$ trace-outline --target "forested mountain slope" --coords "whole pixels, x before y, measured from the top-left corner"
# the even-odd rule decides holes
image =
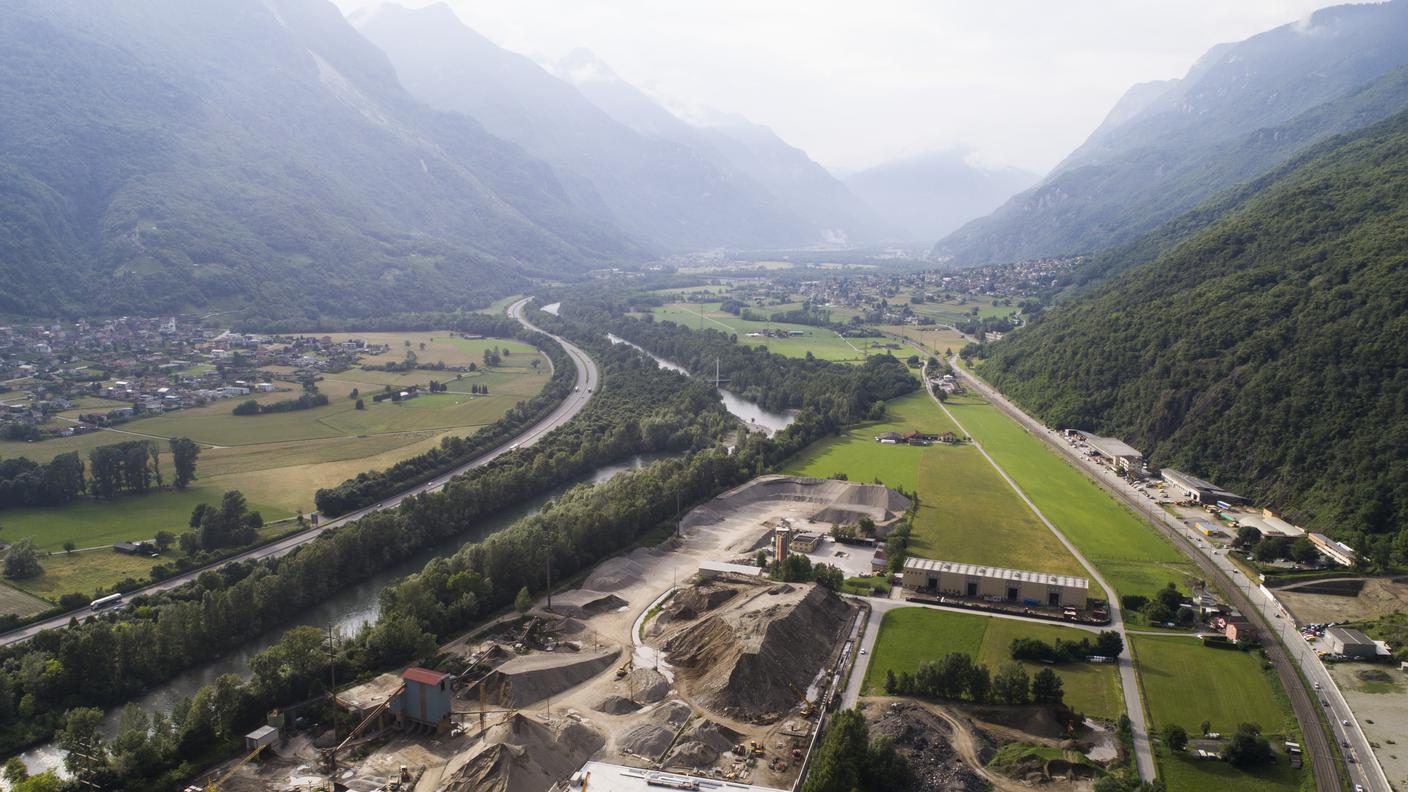
[[[1135,86],[1088,139],[1037,186],[1014,197],[991,215],[965,225],[935,246],[935,255],[953,256],[957,263],[991,263],[1065,254],[1096,252],[1131,240],[1223,190],[1261,174],[1317,140],[1358,129],[1408,108],[1408,46],[1408,2],[1396,0],[1385,4],[1336,6],[1318,11],[1306,22],[1283,26],[1237,43],[1214,47],[1181,79]]]
[[[1052,425],[1088,428],[1124,438],[1144,451],[1155,465],[1183,468],[1287,510],[1292,518],[1348,539],[1381,560],[1408,561],[1408,125],[1407,112],[1329,144],[1151,262],[1121,274],[1083,298],[1060,305],[988,348],[978,371]]]
[[[596,198],[566,190],[553,169],[462,117],[433,111],[408,96],[382,53],[355,32],[327,0],[144,0],[138,3],[73,0],[9,0],[0,7],[0,234],[0,311],[27,314],[155,312],[195,308],[251,307],[257,315],[366,314],[395,309],[451,308],[523,287],[523,273],[561,273],[639,256],[638,246],[614,226]]]

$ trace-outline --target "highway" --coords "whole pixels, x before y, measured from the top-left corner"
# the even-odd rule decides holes
[[[1285,622],[1252,603],[1245,578],[1226,559],[1216,555],[1209,556],[1181,521],[1161,509],[1153,508],[1148,500],[1110,475],[1103,475],[1052,430],[1044,426],[1011,403],[994,389],[958,365],[954,369],[967,385],[1036,436],[1043,439],[1098,484],[1139,513],[1144,515],[1179,547],[1228,597],[1230,604],[1257,623],[1262,633],[1281,635],[1276,623]],[[1314,773],[1317,789],[1326,792],[1341,790],[1342,786],[1329,740],[1319,722],[1318,702],[1310,693],[1290,655],[1306,643],[1294,632],[1295,638],[1284,645],[1278,640],[1266,640],[1263,645],[1288,696],[1302,733],[1302,747]],[[1350,742],[1358,756],[1378,768],[1361,729],[1340,697],[1326,714],[1336,734]],[[1376,779],[1364,778],[1363,765],[1350,764],[1350,775],[1354,781],[1375,792],[1391,792],[1380,767]],[[1309,651],[1313,664],[1302,666],[1310,680],[1319,682],[1328,691],[1335,688],[1317,657]],[[1340,720],[1349,720],[1350,727],[1341,726]],[[1303,664],[1307,661],[1302,653],[1297,659]]]
[[[127,598],[168,590],[194,580],[203,572],[236,562],[283,556],[295,548],[314,540],[323,533],[377,511],[397,507],[405,498],[442,489],[449,480],[468,470],[482,466],[518,447],[531,445],[578,414],[589,402],[599,385],[599,373],[595,364],[584,351],[560,337],[548,334],[564,348],[577,370],[576,389],[550,414],[510,440],[443,475],[365,508],[344,515],[239,554],[125,593]],[[10,645],[25,640],[44,630],[66,627],[74,617],[81,620],[93,613],[87,606],[1,634],[0,645]],[[523,312],[531,298],[526,298],[508,307],[507,314],[529,329],[544,332],[526,319]]]

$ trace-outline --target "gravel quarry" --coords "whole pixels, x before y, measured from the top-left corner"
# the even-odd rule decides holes
[[[726,572],[699,576],[703,562],[747,563],[783,519],[799,526],[820,514],[867,516],[879,523],[891,522],[909,506],[908,499],[877,485],[766,475],[715,498],[686,514],[676,535],[657,547],[637,549],[602,562],[576,588],[542,599],[523,617],[511,617],[449,645],[465,670],[452,699],[453,729],[449,735],[402,735],[346,767],[347,778],[370,776],[369,769],[425,769],[416,792],[546,792],[591,760],[782,789],[792,788],[816,724],[820,680],[830,680],[859,610],[852,603],[813,583],[780,584],[761,576]]]

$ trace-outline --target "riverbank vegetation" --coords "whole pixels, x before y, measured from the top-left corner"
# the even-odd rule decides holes
[[[860,367],[836,366],[822,376],[793,380],[813,397],[823,388],[838,388],[826,411],[805,409],[790,428],[772,438],[744,433],[731,452],[715,441],[734,427],[709,386],[661,369],[632,348],[607,346],[599,325],[559,322],[555,328],[590,346],[603,367],[604,387],[586,411],[533,447],[512,452],[453,481],[444,492],[407,499],[400,508],[363,517],[281,560],[228,566],[174,592],[133,602],[130,610],[31,641],[0,658],[5,668],[52,668],[52,686],[27,674],[4,675],[12,702],[28,699],[30,719],[6,718],[3,736],[12,743],[27,728],[30,741],[65,723],[67,706],[115,702],[241,642],[333,592],[341,581],[355,580],[469,524],[476,518],[626,454],[664,450],[686,451],[685,456],[619,475],[602,485],[572,489],[547,509],[448,557],[432,560],[421,572],[384,591],[381,617],[339,647],[339,678],[350,679],[432,654],[436,641],[511,607],[522,590],[543,591],[542,571],[551,565],[555,579],[567,578],[671,524],[687,509],[770,468],[840,425],[916,387],[901,361],[882,355]],[[213,729],[212,741],[233,740],[272,706],[319,693],[322,679],[269,692],[257,679],[245,684],[229,678],[201,691],[184,710],[187,717],[197,701],[245,701]],[[808,364],[774,356],[759,362],[769,371]],[[139,788],[151,775],[116,779],[113,788]],[[662,491],[681,493],[680,501],[655,497]],[[148,772],[169,772],[169,762]]]

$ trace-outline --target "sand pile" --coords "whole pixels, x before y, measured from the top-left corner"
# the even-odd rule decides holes
[[[490,729],[485,738],[486,745],[457,767],[452,761],[443,789],[453,792],[545,792],[554,784],[568,777],[604,744],[603,736],[575,720],[551,725],[516,713],[503,723]]]
[[[661,705],[650,712],[649,717],[651,721],[664,725],[672,729],[677,729],[685,723],[693,714],[693,710],[684,701],[674,700]]]
[[[722,755],[731,750],[738,740],[738,735],[708,720],[702,720],[690,728],[683,734],[667,760],[667,764],[682,767],[698,769],[707,769],[716,765]]]
[[[652,559],[661,554],[647,548],[640,548],[627,555],[609,559],[598,566],[583,584],[583,589],[609,593],[619,591],[641,582],[646,568],[642,562]]]
[[[636,701],[620,696],[615,695],[607,697],[593,707],[597,711],[607,714],[618,715],[626,714],[638,710],[640,706]]]
[[[445,792],[547,792],[558,779],[542,768],[527,751],[519,747],[499,744],[487,746],[475,754],[461,767],[444,781],[441,788]]]
[[[622,752],[636,755],[653,761],[666,751],[674,740],[674,730],[658,723],[646,722],[631,728],[618,739],[617,748]]]
[[[782,586],[734,607],[725,608],[681,629],[664,643],[671,664],[684,688],[703,706],[727,716],[765,722],[774,720],[800,702],[804,693],[839,645],[852,614],[851,607],[825,589],[810,583],[790,590]]]
[[[603,613],[617,610],[626,606],[627,602],[614,594],[583,588],[554,595],[552,602],[553,612],[575,618],[563,620],[570,623],[563,625],[562,634],[570,634],[581,631],[582,627],[575,619],[584,619]],[[573,631],[572,624],[578,625]]]
[[[498,667],[485,681],[488,700],[507,707],[521,707],[561,693],[596,676],[612,664],[619,652],[550,653],[534,654],[515,658]]]
[[[736,596],[739,592],[735,588],[710,584],[701,584],[687,588],[675,595],[663,612],[671,620],[692,620],[702,614],[713,610]]]
[[[670,683],[662,674],[651,668],[636,668],[629,673],[625,681],[627,688],[630,692],[630,699],[639,704],[651,704],[662,700],[670,693]]]

